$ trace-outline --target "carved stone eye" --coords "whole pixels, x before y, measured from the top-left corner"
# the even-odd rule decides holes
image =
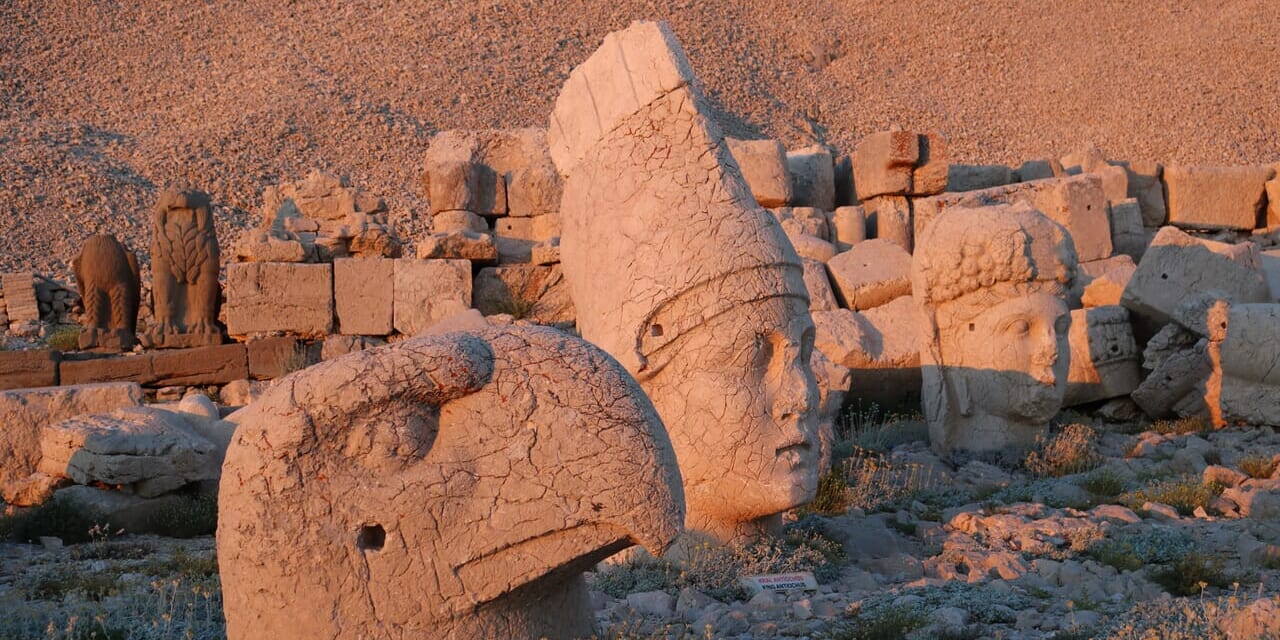
[[[1009,324],[1007,331],[1010,333],[1017,335],[1025,335],[1029,333],[1031,328],[1030,323],[1025,320],[1017,320]]]

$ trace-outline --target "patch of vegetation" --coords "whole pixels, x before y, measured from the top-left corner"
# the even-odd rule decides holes
[[[52,349],[60,351],[71,351],[79,349],[79,341],[80,327],[77,325],[55,325],[48,333],[44,339],[45,344]]]
[[[1212,430],[1212,425],[1208,419],[1202,416],[1195,416],[1171,420],[1158,420],[1151,425],[1151,429],[1161,434],[1168,435],[1182,435],[1206,432]]]
[[[1217,554],[1193,551],[1186,554],[1169,564],[1149,572],[1150,579],[1161,586],[1173,596],[1188,596],[1202,594],[1207,587],[1226,587],[1239,580],[1225,571],[1223,558]]]
[[[852,498],[847,479],[847,471],[848,465],[836,462],[831,469],[820,476],[815,497],[812,501],[801,507],[798,511],[803,514],[838,515],[845,513],[851,504]]]
[[[190,538],[215,534],[217,526],[217,497],[210,494],[185,494],[178,500],[159,509],[145,525],[147,531],[171,538]]]
[[[1038,437],[1036,448],[1027,454],[1023,466],[1032,474],[1041,477],[1058,477],[1080,473],[1096,468],[1101,462],[1101,457],[1096,450],[1097,432],[1091,427],[1078,423],[1067,425],[1051,437]]]
[[[33,508],[22,511],[12,516],[0,517],[0,539],[6,539],[18,542],[37,542],[41,536],[59,537],[65,544],[74,544],[89,541],[92,537],[91,533],[104,518],[97,514],[87,513],[85,509],[68,501],[55,499]]]
[[[694,588],[711,597],[722,601],[745,600],[749,594],[739,581],[742,577],[774,573],[810,571],[820,583],[836,579],[847,560],[842,544],[820,533],[814,520],[802,520],[789,527],[781,537],[768,539],[743,546],[696,545],[687,550],[687,557],[682,563],[660,559],[643,559],[616,566],[596,574],[593,580],[594,587],[614,597],[622,598],[630,593],[659,590],[674,594],[687,587]]]
[[[27,598],[33,600],[60,601],[68,594],[76,593],[93,602],[100,602],[105,598],[118,592],[117,584],[120,573],[114,571],[92,572],[76,572],[65,569],[51,572],[40,572],[27,576],[19,582],[18,587],[21,593]]]
[[[1122,494],[1127,487],[1127,482],[1120,474],[1110,469],[1103,468],[1091,472],[1079,481],[1079,485],[1089,493],[1100,498],[1114,498]]]
[[[1174,562],[1195,550],[1195,541],[1189,536],[1179,531],[1163,527],[1154,527],[1135,534],[1125,535],[1093,541],[1084,551],[1087,555],[1102,563],[1120,570],[1134,571],[1151,564],[1164,564]]]
[[[1206,507],[1211,499],[1222,493],[1224,487],[1216,482],[1204,482],[1197,476],[1185,476],[1181,478],[1152,482],[1142,489],[1126,493],[1120,496],[1120,501],[1134,510],[1140,510],[1145,502],[1161,503],[1172,507],[1183,516],[1191,516],[1197,507]]]
[[[188,582],[199,582],[204,579],[217,577],[218,567],[216,553],[208,556],[194,555],[179,547],[169,557],[152,559],[134,570],[139,573],[159,577],[175,577]]]
[[[860,611],[833,625],[822,633],[815,636],[823,640],[904,640],[911,632],[924,627],[929,623],[929,617],[923,610],[909,606],[894,606],[879,609],[872,613],[864,613]]]
[[[1277,460],[1272,457],[1261,455],[1251,455],[1240,460],[1238,464],[1239,470],[1252,478],[1259,479],[1267,479],[1271,477],[1277,466]]]
[[[642,629],[640,623],[629,623],[631,624],[612,625],[606,629],[603,636],[592,635],[592,640],[712,640],[716,637],[709,624],[701,633],[696,633],[690,625],[682,624],[673,625],[669,624],[655,630],[647,632]]]

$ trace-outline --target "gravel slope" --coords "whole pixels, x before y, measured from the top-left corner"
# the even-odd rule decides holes
[[[427,138],[437,129],[542,125],[567,71],[593,51],[605,33],[637,18],[656,17],[671,21],[731,134],[779,137],[791,147],[817,140],[847,150],[859,137],[893,124],[944,132],[958,161],[1018,163],[1095,143],[1113,157],[1185,163],[1260,163],[1280,160],[1279,3],[1239,0],[1204,3],[1191,0],[1062,0],[1050,3],[1015,0],[756,0],[748,4],[724,0],[498,1],[491,0],[155,2],[88,0],[0,2],[0,269],[28,268],[63,276],[84,237],[94,232],[115,232],[145,255],[147,211],[159,187],[184,181],[213,192],[224,246],[248,222],[264,186],[323,166],[385,196],[403,224],[425,212],[417,174]]]

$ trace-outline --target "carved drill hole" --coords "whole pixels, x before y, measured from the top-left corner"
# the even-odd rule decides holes
[[[1114,354],[1118,354],[1120,350],[1118,345],[1112,345],[1109,347],[1110,353]]]
[[[661,337],[663,334],[663,329],[662,325],[656,324],[651,326],[650,332],[652,337]]]
[[[1161,273],[1161,279],[1166,280],[1168,279],[1168,274]]]
[[[976,330],[976,326],[975,323],[969,323],[968,325],[968,329],[971,333],[972,332]]]
[[[385,544],[386,534],[382,526],[374,524],[362,526],[357,536],[356,544],[358,548],[363,551],[380,551]]]

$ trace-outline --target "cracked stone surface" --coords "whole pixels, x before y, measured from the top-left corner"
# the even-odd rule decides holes
[[[779,513],[810,500],[816,490],[818,453],[816,426],[819,395],[809,361],[814,334],[800,260],[774,216],[757,205],[692,79],[687,60],[665,23],[636,22],[626,30],[610,34],[595,54],[572,72],[556,105],[548,135],[552,157],[566,178],[562,202],[561,262],[572,293],[582,336],[605,349],[636,375],[670,432],[683,475],[690,531],[717,541],[748,539],[780,524]]]
[[[411,339],[332,360],[290,375],[232,418],[239,425],[224,465],[219,498],[218,548],[229,639],[373,638],[389,639],[574,637],[594,632],[581,571],[637,542],[660,554],[679,533],[684,516],[680,480],[673,451],[654,408],[625,370],[598,348],[553,329],[524,327],[492,327]]]
[[[1066,301],[1078,268],[1072,238],[1063,227],[1027,205],[1002,205],[989,207],[947,209],[930,225],[915,253],[912,276],[913,294],[924,315],[921,349],[923,406],[933,447],[942,453],[959,449],[979,452],[1031,446],[1063,404],[1071,353],[1067,338],[1071,320]]]

